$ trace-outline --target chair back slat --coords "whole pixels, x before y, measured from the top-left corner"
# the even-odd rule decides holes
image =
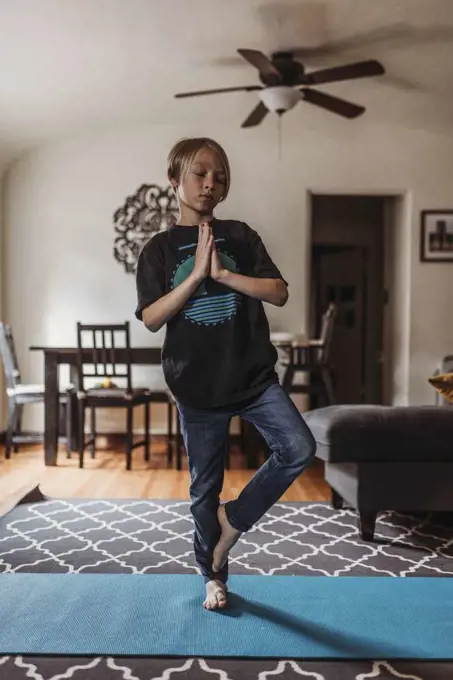
[[[321,332],[322,350],[320,359],[322,363],[327,364],[330,358],[333,335],[338,308],[334,303],[330,303],[328,308],[323,317]]]
[[[310,341],[308,345],[296,346],[290,348],[289,353],[289,364],[293,366],[296,370],[308,370],[312,367],[329,365],[331,349],[336,317],[338,308],[334,303],[330,303],[327,310],[323,315],[322,320],[320,336],[314,340]]]
[[[2,358],[7,388],[12,389],[21,383],[21,376],[15,346],[11,325],[0,322],[0,353]]]
[[[85,390],[85,379],[92,378],[119,378],[125,380],[127,391],[131,391],[132,377],[130,344],[129,321],[122,324],[83,324],[78,321],[77,326],[78,366],[80,389]],[[123,358],[119,356],[120,351]]]

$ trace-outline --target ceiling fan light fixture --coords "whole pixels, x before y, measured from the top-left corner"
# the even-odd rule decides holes
[[[300,100],[300,93],[289,86],[280,85],[278,86],[266,87],[259,92],[259,96],[262,102],[269,111],[279,113],[287,111],[294,107]]]

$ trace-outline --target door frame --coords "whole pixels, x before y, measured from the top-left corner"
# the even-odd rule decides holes
[[[382,403],[390,405],[407,405],[409,400],[410,304],[411,300],[410,283],[411,263],[413,193],[405,189],[398,190],[385,188],[380,189],[358,188],[353,189],[337,188],[313,187],[306,190],[306,258],[308,282],[305,299],[305,325],[309,328],[310,314],[310,303],[312,291],[311,258],[313,243],[313,197],[318,196],[379,197],[385,199],[384,252],[384,286],[388,299],[384,309],[383,321],[382,386]]]

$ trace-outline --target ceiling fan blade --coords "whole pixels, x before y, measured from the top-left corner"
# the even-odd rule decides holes
[[[399,41],[403,41],[403,45],[410,43],[411,38],[414,34],[414,30],[407,24],[400,22],[395,24],[381,26],[370,30],[353,34],[327,42],[322,43],[308,47],[297,46],[293,47],[288,46],[287,49],[293,53],[295,57],[299,58],[308,63],[310,60],[325,57],[363,48],[368,48],[372,45],[379,45],[382,43],[386,48],[394,41],[399,47]]]
[[[179,98],[197,96],[203,95],[223,93],[227,92],[244,91],[250,91],[261,90],[263,87],[256,85],[250,86],[244,86],[238,87],[222,88],[191,92],[178,93],[174,95],[175,98]]]
[[[258,50],[250,49],[240,49],[237,50],[240,55],[259,70],[260,73],[265,76],[271,76],[280,80],[282,80],[282,76],[280,72],[272,63],[267,56]]]
[[[347,118],[355,118],[364,113],[365,107],[360,106],[328,94],[307,88],[302,88],[301,91],[303,100],[328,110],[332,112]]]
[[[300,80],[300,84],[311,85],[340,81],[358,78],[381,75],[385,73],[384,67],[377,60],[369,60],[321,70],[306,74]]]
[[[453,35],[453,27],[433,24],[416,27],[406,23],[400,22],[393,25],[381,26],[371,30],[355,34],[311,47],[292,46],[286,45],[286,49],[308,64],[311,60],[332,55],[337,55],[343,52],[365,48],[369,49],[371,45],[376,45],[378,49],[398,48],[424,46],[435,43],[451,42]]]
[[[258,125],[264,118],[267,114],[268,110],[261,101],[253,110],[246,120],[242,123],[241,127],[244,128],[252,127]]]

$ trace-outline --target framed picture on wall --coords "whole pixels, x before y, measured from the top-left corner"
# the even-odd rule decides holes
[[[453,262],[453,210],[427,210],[421,212],[420,251],[420,259],[424,262]]]

